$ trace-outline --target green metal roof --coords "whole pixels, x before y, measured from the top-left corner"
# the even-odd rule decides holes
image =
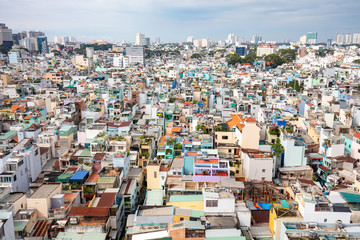
[[[188,201],[202,201],[204,200],[203,195],[171,195],[170,198],[169,202],[180,202],[185,201],[183,202]]]
[[[190,229],[200,229],[205,230],[205,226],[200,223],[202,222],[198,221],[184,221],[185,223],[185,228]]]
[[[356,194],[350,193],[342,192],[340,193],[347,202],[360,203],[360,194]]]
[[[11,130],[7,132],[2,135],[0,135],[0,140],[4,140],[7,139],[13,135],[14,135],[18,132],[15,130]]]
[[[91,157],[92,156],[90,150],[86,149],[85,149],[81,152],[80,157]]]
[[[114,183],[116,181],[116,177],[99,177],[97,183]]]
[[[24,229],[27,225],[29,221],[30,220],[18,220],[20,221],[15,220],[14,223],[14,230],[15,232],[19,231],[23,231]]]
[[[192,210],[192,217],[198,218],[202,216],[204,216],[204,211],[202,210]]]
[[[146,196],[146,205],[151,206],[159,206],[163,205],[163,190],[161,189],[153,189],[149,191],[147,191]]]

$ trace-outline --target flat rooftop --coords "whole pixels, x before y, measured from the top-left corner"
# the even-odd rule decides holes
[[[44,184],[35,191],[30,197],[31,198],[45,198],[49,197],[52,193],[54,193],[56,189],[61,185],[59,184]]]

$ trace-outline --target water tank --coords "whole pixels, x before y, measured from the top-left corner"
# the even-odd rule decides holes
[[[52,197],[51,198],[51,208],[55,208],[58,209],[62,207],[64,207],[64,194],[57,194]]]

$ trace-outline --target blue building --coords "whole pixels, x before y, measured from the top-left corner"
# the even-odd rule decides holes
[[[235,53],[240,55],[241,56],[246,56],[247,54],[247,47],[245,46],[238,46],[240,47],[235,47]]]

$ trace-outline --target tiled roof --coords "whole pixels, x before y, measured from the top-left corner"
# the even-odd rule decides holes
[[[68,214],[70,216],[79,216],[98,217],[103,217],[108,216],[109,212],[109,210],[108,208],[92,207],[75,207],[75,206],[71,208]]]

